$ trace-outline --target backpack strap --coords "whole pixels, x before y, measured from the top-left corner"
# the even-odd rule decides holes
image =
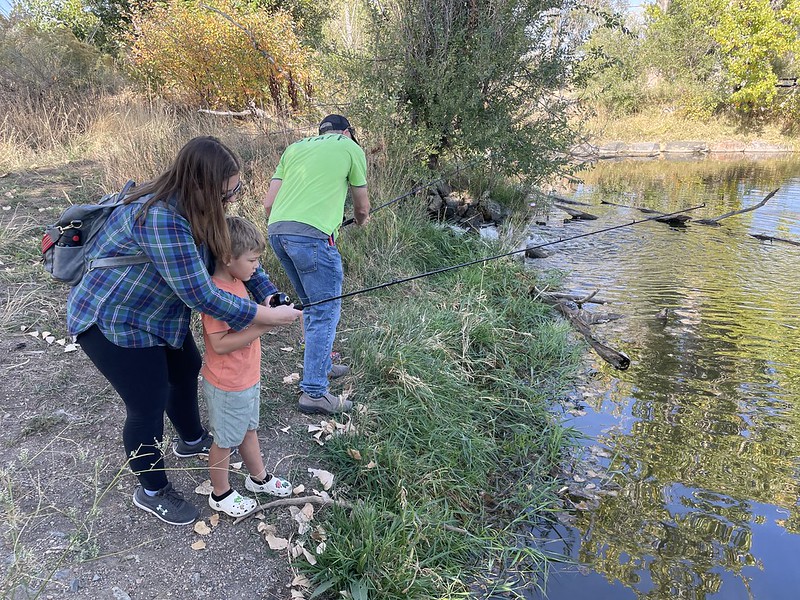
[[[122,256],[92,259],[88,261],[87,268],[87,272],[97,268],[105,268],[117,266],[128,266],[138,264],[142,264],[150,262],[150,260],[145,254],[137,254],[139,255]]]

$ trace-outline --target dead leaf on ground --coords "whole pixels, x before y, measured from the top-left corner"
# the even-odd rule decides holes
[[[334,480],[334,475],[327,471],[320,469],[307,468],[309,472],[321,482],[324,490],[329,490],[333,486]]]
[[[286,384],[293,384],[297,383],[300,379],[299,373],[295,372],[294,372],[284,377],[283,378],[283,382]]]
[[[191,544],[191,548],[196,551],[202,550],[206,548],[206,544],[204,540],[199,540]]]
[[[280,349],[281,351],[289,353],[289,352],[293,352],[294,348],[292,347],[286,346],[288,347],[281,347]]]
[[[293,488],[292,493],[294,495],[298,495],[304,492],[306,487],[302,484],[299,485]]]
[[[195,493],[202,495],[210,495],[213,491],[213,487],[209,478],[195,488]]]
[[[287,548],[289,543],[286,538],[277,537],[272,534],[268,534],[264,536],[271,550],[282,550]]]
[[[372,469],[376,467],[377,465],[374,461],[370,461],[366,466],[367,469]]]
[[[302,554],[304,549],[303,549],[302,545],[296,544],[294,544],[289,547],[291,557],[293,558],[297,558],[298,557]]]
[[[303,548],[302,552],[307,561],[312,565],[316,565],[317,561],[316,557],[307,550]]]
[[[219,523],[219,519],[220,519],[219,513],[213,513],[209,519],[210,523],[212,527],[216,527]]]
[[[362,459],[361,453],[358,450],[350,448],[347,450],[347,454],[352,458],[357,461],[361,461]]]
[[[230,467],[235,470],[239,470],[241,469],[243,465],[243,461],[236,461],[238,462],[234,462],[230,463]]]
[[[302,588],[310,589],[312,585],[311,581],[307,577],[303,575],[297,575],[292,581],[290,585],[292,587],[304,587]]]
[[[64,348],[64,353],[72,352],[76,351],[78,349],[78,345],[71,343],[72,344],[67,344]]]
[[[207,535],[211,533],[211,530],[205,522],[205,521],[201,520],[196,522],[194,526],[194,531],[200,535]]]

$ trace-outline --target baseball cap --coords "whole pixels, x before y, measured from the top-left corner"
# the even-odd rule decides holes
[[[322,120],[319,126],[319,134],[321,135],[330,131],[345,131],[352,126],[344,116],[336,114],[330,114]]]
[[[355,130],[344,116],[336,114],[330,114],[322,120],[319,126],[319,134],[322,135],[330,131],[349,131],[351,139],[357,144],[360,145],[356,137]]]

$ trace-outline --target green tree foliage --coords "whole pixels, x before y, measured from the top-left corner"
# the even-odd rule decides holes
[[[583,48],[583,56],[577,69],[576,83],[583,91],[586,98],[591,102],[599,105],[609,114],[620,115],[633,113],[646,99],[646,89],[642,82],[646,66],[643,57],[643,39],[636,35],[632,35],[618,27],[603,27],[594,32]]]
[[[292,17],[298,29],[297,33],[301,38],[309,43],[316,45],[322,42],[323,36],[323,28],[331,16],[330,2],[319,0],[250,0],[250,5],[271,14],[280,11],[288,12]]]
[[[270,14],[225,0],[209,0],[205,2],[170,0],[163,5],[134,14],[129,61],[134,73],[169,99],[185,106],[238,110],[254,106],[272,105],[278,112],[297,111],[310,92],[312,76],[309,51],[298,40],[291,15],[281,12]]]
[[[117,54],[120,48],[120,40],[130,24],[130,12],[134,9],[143,10],[154,4],[158,0],[19,0],[15,8],[15,14],[33,26],[43,31],[49,31],[55,28],[62,27],[69,28],[78,40],[95,46],[106,53]]]
[[[632,113],[648,103],[672,105],[691,115],[705,117],[721,110],[748,119],[759,117],[790,117],[795,113],[796,95],[780,94],[776,84],[781,77],[796,77],[800,50],[800,0],[671,0],[648,5],[644,26],[637,32],[637,41],[625,40],[619,31],[598,28],[584,48],[593,78],[586,78],[585,88],[602,104],[614,107],[616,113]]]
[[[443,158],[490,153],[490,163],[499,170],[539,178],[559,168],[558,152],[573,140],[566,122],[568,102],[557,93],[569,81],[572,41],[569,35],[569,0],[473,0],[468,2],[451,0],[397,0],[371,4],[370,57],[362,56],[355,60],[354,76],[359,80],[357,101],[374,122],[390,121],[398,137],[406,136],[413,155],[434,170]]]

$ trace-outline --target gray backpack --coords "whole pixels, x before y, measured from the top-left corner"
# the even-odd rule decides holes
[[[75,286],[80,282],[86,272],[93,269],[146,263],[151,260],[143,254],[102,258],[88,259],[87,250],[96,234],[103,226],[115,208],[123,205],[123,199],[136,184],[132,181],[128,181],[120,192],[105,195],[95,204],[72,205],[64,211],[56,222],[46,228],[41,247],[43,264],[46,270],[57,280]]]

